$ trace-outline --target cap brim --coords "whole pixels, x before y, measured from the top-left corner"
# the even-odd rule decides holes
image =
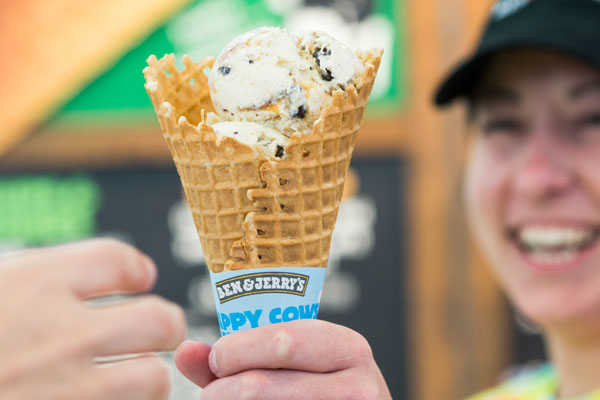
[[[600,68],[600,54],[595,54],[592,56],[578,48],[573,47],[571,43],[562,43],[558,41],[524,39],[513,40],[494,47],[490,47],[482,51],[478,52],[458,65],[438,87],[433,100],[436,106],[441,107],[448,105],[456,99],[462,97],[469,96],[478,83],[484,69],[490,56],[501,51],[518,48],[536,48],[557,51],[577,58],[588,63],[593,66]]]
[[[435,105],[440,106],[444,106],[449,104],[457,98],[465,96],[470,93],[477,82],[482,72],[487,58],[487,54],[477,54],[458,65],[442,82],[435,93],[434,100]]]

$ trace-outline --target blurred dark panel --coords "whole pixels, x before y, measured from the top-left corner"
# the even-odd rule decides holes
[[[0,225],[0,249],[24,245],[42,245],[60,241],[56,235],[72,225],[66,240],[80,239],[88,236],[110,236],[129,242],[150,255],[159,267],[159,278],[154,291],[185,307],[190,327],[189,336],[210,342],[216,340],[218,332],[212,295],[200,245],[189,210],[183,200],[179,180],[173,168],[121,169],[89,170],[84,172],[28,173],[13,172],[0,175],[0,198],[21,216],[17,221],[26,228]],[[343,201],[334,235],[328,272],[320,310],[320,318],[348,326],[360,332],[368,339],[395,398],[402,399],[407,395],[407,360],[406,336],[407,326],[404,293],[405,275],[408,267],[407,252],[406,190],[407,164],[400,159],[357,158],[352,161],[354,195]],[[21,240],[14,240],[3,235],[11,232],[21,234]]]

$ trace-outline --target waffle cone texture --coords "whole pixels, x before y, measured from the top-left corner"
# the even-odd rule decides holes
[[[211,57],[194,64],[188,56],[183,57],[184,69],[179,70],[174,66],[175,58],[171,53],[158,60],[155,56],[148,57],[148,66],[144,70],[147,90],[153,103],[164,137],[170,151],[191,209],[208,267],[212,272],[273,267],[327,267],[331,239],[356,138],[380,62],[382,52],[375,51],[360,55],[366,67],[359,85],[334,92],[331,104],[325,108],[309,133],[292,135],[283,159],[271,160],[253,148],[228,137],[219,138],[206,120],[207,113],[215,111],[210,98],[207,74],[215,61]]]

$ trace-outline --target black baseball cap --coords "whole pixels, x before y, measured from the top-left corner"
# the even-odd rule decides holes
[[[434,101],[437,106],[447,105],[456,99],[470,94],[490,56],[499,51],[517,48],[536,48],[560,51],[580,58],[600,69],[600,0],[501,0],[496,3],[491,12],[486,26],[475,50],[467,59],[457,66],[440,85],[435,94]]]

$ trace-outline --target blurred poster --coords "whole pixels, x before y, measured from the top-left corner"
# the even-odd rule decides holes
[[[67,103],[48,122],[42,130],[54,132],[79,131],[94,129],[138,129],[142,126],[148,129],[156,129],[154,112],[144,88],[142,70],[150,53],[159,56],[168,53],[175,53],[180,61],[183,54],[189,54],[195,61],[207,56],[217,56],[225,45],[234,37],[244,32],[261,26],[272,25],[282,26],[294,31],[313,29],[324,30],[357,49],[379,47],[385,50],[384,56],[371,98],[370,111],[397,112],[406,99],[406,84],[405,69],[407,64],[402,1],[391,0],[196,0],[191,2],[114,63],[112,67],[99,76]]]

